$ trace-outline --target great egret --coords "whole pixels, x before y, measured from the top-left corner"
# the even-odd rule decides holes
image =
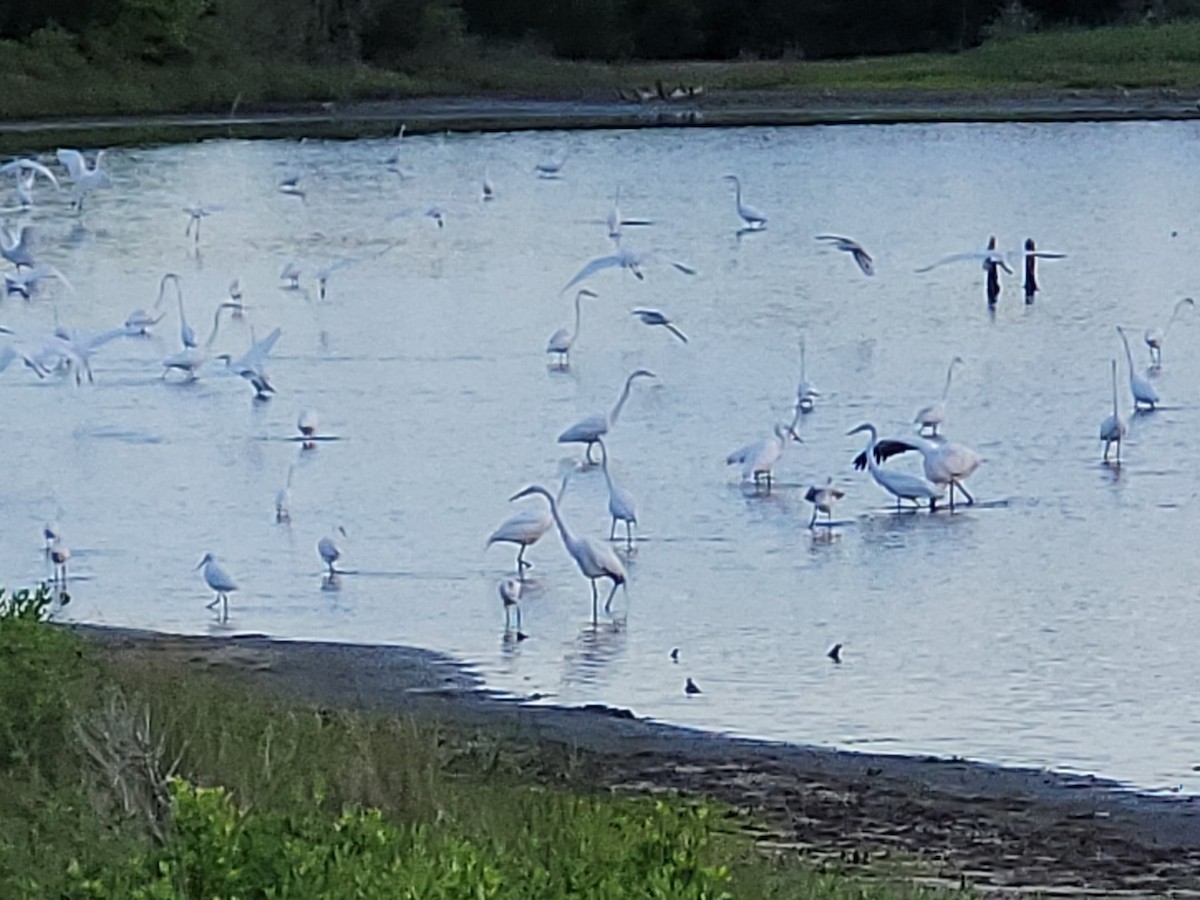
[[[794,428],[778,423],[774,428],[774,435],[737,449],[726,458],[726,465],[741,465],[742,480],[753,479],[757,490],[765,479],[767,493],[771,490],[773,465],[778,461],[787,445],[789,436],[798,443],[800,439]]]
[[[834,487],[832,477],[828,477],[824,486],[810,486],[805,495],[805,500],[814,505],[813,513],[809,523],[810,530],[815,527],[819,513],[824,512],[831,524],[832,518],[832,506],[838,500],[842,499],[845,495],[843,491]]]
[[[1023,260],[1029,257],[1041,259],[1059,259],[1067,257],[1065,253],[1024,248],[1006,251],[998,249],[995,236],[991,236],[985,249],[952,254],[916,270],[920,274],[946,264],[963,261],[972,261],[979,262],[985,271],[991,266],[998,266],[1010,274],[1015,273],[1010,263],[1019,259]]]
[[[737,213],[745,224],[747,230],[760,230],[766,227],[767,218],[758,210],[742,202],[742,188],[740,180],[736,175],[729,174],[722,177],[724,180],[732,182],[735,186],[735,204]]]
[[[629,397],[632,384],[636,378],[656,378],[654,373],[644,369],[638,369],[627,377],[623,390],[610,413],[599,413],[581,420],[561,433],[556,440],[560,443],[586,443],[585,462],[591,465],[596,464],[591,455],[592,446],[615,425],[624,406]]]
[[[1117,450],[1116,463],[1120,465],[1120,455],[1122,441],[1128,430],[1128,418],[1120,411],[1117,392],[1117,363],[1114,358],[1111,362],[1112,396],[1113,410],[1111,415],[1105,418],[1100,427],[1100,438],[1105,444],[1104,448],[1103,461],[1108,463],[1110,447],[1115,441]]]
[[[23,272],[19,270],[15,273],[5,273],[4,277],[5,293],[19,295],[27,300],[37,293],[39,283],[50,278],[57,279],[72,293],[76,292],[73,285],[60,270],[51,265],[39,264]]]
[[[133,310],[126,318],[124,326],[131,335],[145,335],[149,333],[148,329],[159,322],[166,314],[165,312],[155,315],[162,305],[165,295],[166,284],[173,281],[180,304],[182,321],[182,295],[179,277],[173,273],[166,273],[161,279],[155,303],[150,311],[143,308]]]
[[[873,259],[857,241],[847,237],[829,234],[816,235],[817,240],[827,241],[838,250],[850,253],[854,261],[864,274],[870,276],[874,275]]]
[[[73,194],[72,206],[82,212],[83,201],[87,194],[93,190],[112,187],[112,181],[109,173],[102,168],[106,150],[97,151],[94,165],[89,166],[82,153],[73,149],[59,149],[56,154],[58,160],[67,170],[73,182],[72,188]]]
[[[198,371],[207,360],[209,352],[218,334],[221,310],[228,308],[229,304],[223,303],[218,305],[214,314],[213,327],[203,346],[187,347],[179,353],[174,354],[163,361],[163,378],[172,369],[187,373],[188,381],[194,380],[197,376]]]
[[[291,522],[290,508],[291,498],[291,487],[294,471],[294,466],[290,465],[288,471],[285,484],[277,493],[275,499],[275,520],[277,524],[287,524]]]
[[[895,497],[897,509],[900,510],[901,500],[909,500],[919,507],[921,499],[928,501],[932,512],[943,495],[943,491],[921,478],[901,472],[884,468],[878,465],[874,451],[878,438],[875,426],[868,424],[863,424],[846,433],[851,435],[865,431],[869,432],[870,437],[866,447],[854,460],[854,467],[859,470],[867,468],[875,482]]]
[[[977,452],[965,445],[940,439],[915,438],[892,438],[873,441],[872,454],[877,464],[894,455],[913,450],[922,453],[925,478],[933,485],[948,485],[950,509],[954,510],[954,493],[955,487],[963,494],[969,506],[974,503],[974,498],[961,482],[969,477],[984,460]],[[861,468],[856,459],[856,467]]]
[[[124,328],[113,329],[86,338],[73,335],[65,328],[59,327],[51,338],[32,359],[38,368],[46,372],[65,369],[68,373],[73,372],[76,385],[80,384],[85,373],[90,383],[95,381],[90,364],[91,357],[104,345],[128,334]]]
[[[1154,327],[1147,329],[1144,333],[1144,341],[1149,349],[1152,365],[1161,365],[1162,346],[1171,326],[1184,307],[1194,308],[1194,299],[1185,296],[1176,302],[1171,316],[1166,326],[1162,328]]]
[[[44,177],[54,185],[56,189],[60,189],[60,185],[56,177],[51,170],[38,161],[27,158],[18,158],[0,166],[0,176],[10,174],[14,176],[16,192],[22,209],[27,209],[33,205],[32,191],[36,177],[40,175]]]
[[[690,266],[681,262],[664,259],[661,255],[653,251],[638,252],[619,244],[613,254],[593,259],[583,266],[569,282],[560,289],[561,294],[578,283],[607,268],[618,267],[628,270],[639,280],[645,279],[641,268],[647,263],[661,260],[666,262],[683,274],[694,275],[697,271]]]
[[[683,343],[688,343],[688,338],[667,316],[658,310],[640,308],[632,311],[632,314],[638,316],[643,323],[650,326],[663,326]]]
[[[337,544],[335,536],[324,536],[318,541],[317,549],[321,558],[329,570],[329,578],[333,579],[336,575],[335,564],[342,554],[341,548]],[[338,526],[336,531],[343,538],[348,537],[344,527]]]
[[[281,328],[276,327],[269,335],[260,341],[253,340],[253,330],[251,348],[240,358],[233,362],[230,354],[221,354],[217,358],[224,360],[229,370],[248,381],[256,392],[256,399],[266,399],[268,393],[276,393],[265,370],[266,359],[281,335]]]
[[[220,603],[221,609],[219,616],[222,622],[228,620],[228,594],[238,590],[238,586],[224,568],[220,566],[211,552],[207,552],[195,568],[199,570],[203,567],[203,577],[208,586],[216,593],[215,599],[210,603],[206,605],[206,609],[215,609]]]
[[[556,500],[550,492],[540,485],[532,485],[514,495],[511,500],[535,494],[543,496],[547,501],[565,547],[576,563],[581,573],[591,582],[593,602],[593,624],[598,620],[598,591],[596,582],[603,578],[611,580],[612,586],[604,607],[606,613],[610,611],[612,601],[618,587],[627,584],[627,573],[620,559],[610,546],[605,543],[586,537],[575,538],[569,531],[560,514]]]
[[[940,400],[921,409],[916,413],[913,422],[919,426],[918,431],[923,433],[926,428],[931,430],[930,434],[936,436],[940,425],[944,424],[946,417],[946,403],[955,366],[964,364],[963,358],[955,356],[950,363],[947,369],[944,387]]]
[[[201,225],[202,220],[219,212],[223,211],[224,207],[220,205],[206,206],[198,204],[185,206],[181,209],[190,217],[185,232],[185,237],[191,236],[194,227],[194,242],[198,244],[200,239]]]
[[[510,629],[514,609],[515,610],[516,628],[519,636],[521,629],[521,614],[519,603],[522,592],[522,582],[515,578],[508,578],[498,583],[498,590],[505,612],[505,627],[506,631]]]
[[[806,374],[806,339],[802,334],[800,339],[801,375],[797,390],[797,411],[801,413],[809,413],[814,409],[816,399],[821,396],[820,392],[813,383],[808,380]]]
[[[609,494],[608,507],[611,518],[610,541],[614,540],[618,521],[625,522],[627,549],[632,550],[632,527],[637,524],[636,501],[632,494],[615,483],[609,471],[607,449],[603,439],[597,441],[601,449],[601,464]]]
[[[595,292],[585,288],[578,291],[574,303],[575,315],[573,331],[568,332],[566,328],[559,328],[548,340],[546,350],[547,354],[558,354],[557,366],[564,369],[569,367],[569,352],[578,336],[581,319],[581,298],[586,297],[594,298],[598,296]]]
[[[1123,343],[1127,359],[1130,389],[1134,400],[1134,409],[1135,413],[1142,405],[1153,410],[1159,401],[1159,396],[1156,390],[1150,382],[1135,372],[1132,356],[1128,340],[1124,330],[1120,325],[1116,327]]]
[[[176,278],[174,282],[176,293],[179,312],[180,324],[180,339],[184,350],[196,347],[198,342],[194,330],[187,321],[184,309],[183,295],[180,281]]]
[[[518,545],[519,549],[516,561],[516,570],[519,578],[523,578],[524,568],[532,568],[532,564],[524,560],[524,552],[536,543],[553,525],[553,518],[548,510],[531,509],[521,511],[502,522],[487,539],[487,546],[496,543],[508,543]],[[572,468],[568,468],[563,474],[556,501],[560,502],[567,486]]]
[[[22,268],[32,268],[37,264],[34,252],[37,234],[36,229],[31,225],[25,225],[15,230],[10,229],[6,226],[0,228],[0,256],[16,266],[19,272]]]

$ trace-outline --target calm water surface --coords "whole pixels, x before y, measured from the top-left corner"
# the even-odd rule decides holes
[[[6,424],[0,569],[13,586],[48,576],[39,528],[56,519],[73,551],[70,619],[158,629],[422,645],[468,659],[493,688],[554,703],[606,702],[674,722],[792,741],[1093,771],[1146,787],[1200,788],[1200,727],[1191,694],[1200,679],[1196,478],[1200,321],[1183,316],[1170,333],[1157,383],[1163,408],[1133,420],[1121,469],[1100,466],[1099,423],[1110,409],[1109,358],[1124,357],[1114,325],[1134,327],[1138,368],[1149,362],[1139,335],[1197,287],[1197,127],[1194,123],[871,127],[558,133],[406,139],[401,151],[404,179],[385,167],[392,143],[212,143],[113,152],[114,190],[92,196],[81,218],[41,187],[42,258],[63,268],[78,290],[0,305],[0,320],[37,343],[58,321],[80,331],[104,331],[152,301],[162,272],[181,273],[191,320],[203,337],[231,278],[242,278],[248,319],[223,325],[213,351],[238,353],[276,324],[284,330],[269,367],[279,395],[264,404],[215,364],[190,386],[160,379],[161,359],[179,348],[174,309],[151,338],[119,340],[96,353],[94,385],[36,379],[17,366],[0,377]],[[577,455],[553,438],[576,419],[611,407],[626,373],[643,366],[660,377],[638,384],[610,441],[615,476],[639,499],[641,535],[617,615],[592,628],[589,589],[553,533],[529,551],[534,577],[523,605],[526,642],[505,642],[496,582],[511,570],[513,550],[484,540],[517,506],[506,498],[531,482],[553,485],[560,460]],[[948,360],[965,357],[951,394],[949,432],[988,459],[968,483],[980,505],[952,514],[893,515],[881,490],[849,465],[863,442],[844,433],[864,420],[902,434],[916,409],[939,396]],[[587,259],[610,252],[602,221],[618,184],[625,214],[655,220],[625,240],[696,266],[694,278],[651,264],[642,283],[616,268],[595,277],[569,374],[547,370],[544,341],[573,314],[560,288]],[[1009,247],[1029,236],[1070,258],[1041,266],[1042,295],[1028,308],[1010,277],[993,318],[985,311],[983,273],[972,263],[913,273],[942,255],[980,247],[993,232]],[[824,393],[777,469],[780,486],[768,499],[749,495],[723,457],[791,417],[802,333],[808,336],[807,374]],[[599,470],[575,475],[562,509],[577,534],[607,535],[606,490]],[[225,626],[203,608],[211,596],[193,565],[211,549],[241,584]],[[847,492],[830,538],[810,535],[803,487],[832,475]],[[316,541],[342,523],[348,529],[340,590],[323,589]],[[877,256],[874,279],[812,239],[825,230],[855,236]],[[727,171],[742,175],[748,201],[770,216],[767,231],[739,238]],[[313,407],[331,440],[306,453],[293,440],[298,412]],[[667,310],[692,339],[686,346],[629,315],[639,305]],[[222,204],[194,250],[181,205]],[[292,525],[275,525],[272,500],[293,464]],[[537,180],[534,163],[568,153],[561,180]],[[282,290],[276,274],[291,259],[302,266],[302,291]],[[313,272],[343,257],[357,261],[334,272],[322,301]],[[275,190],[291,174],[300,174],[306,203]],[[421,213],[435,203],[445,208],[445,228]],[[485,170],[499,197],[478,202]],[[835,641],[846,645],[840,667],[824,656]],[[689,675],[705,693],[684,698]]]

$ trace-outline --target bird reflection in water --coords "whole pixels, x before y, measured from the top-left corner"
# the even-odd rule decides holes
[[[604,669],[626,652],[627,640],[625,628],[617,623],[606,623],[599,625],[589,624],[583,627],[564,655],[563,683],[569,685],[599,683]]]

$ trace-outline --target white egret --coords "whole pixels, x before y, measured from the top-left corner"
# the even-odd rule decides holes
[[[614,240],[620,239],[622,227],[627,226],[648,226],[654,224],[648,219],[629,219],[623,217],[619,208],[620,186],[615,190],[613,205],[608,214],[605,221],[608,231],[608,236]]]
[[[14,231],[6,226],[0,227],[0,256],[13,264],[19,271],[23,268],[32,268],[37,264],[34,253],[37,236],[36,228],[30,225],[23,225]]]
[[[487,546],[496,543],[510,543],[520,547],[516,560],[516,570],[519,578],[523,578],[523,570],[534,565],[524,559],[524,554],[528,548],[536,544],[553,525],[553,519],[549,510],[539,509],[524,510],[506,519],[492,532],[487,541]],[[574,466],[568,463],[563,475],[556,501],[561,502]]]
[[[336,578],[335,562],[341,557],[342,553],[335,536],[324,536],[318,542],[317,549],[321,558],[329,570],[329,579]],[[348,537],[344,527],[338,526],[335,532],[343,538]]]
[[[61,188],[58,180],[51,170],[38,161],[27,158],[18,158],[0,166],[0,176],[10,174],[14,176],[16,190],[21,207],[27,209],[33,205],[32,189],[38,175],[43,176],[55,186],[56,190]]]
[[[608,491],[608,510],[611,516],[610,541],[614,540],[618,520],[625,523],[627,549],[632,550],[632,527],[637,524],[636,501],[631,493],[615,483],[609,470],[607,449],[603,439],[597,441],[601,449],[601,464]]]
[[[34,204],[33,199],[33,191],[37,177],[35,172],[30,171],[26,173],[16,173],[14,187],[21,210],[26,210],[32,208]]]
[[[974,498],[961,482],[974,472],[984,460],[976,451],[962,444],[941,439],[913,438],[892,438],[873,441],[872,454],[878,464],[892,456],[912,450],[922,453],[924,473],[927,480],[935,485],[944,485],[948,487],[950,508],[954,510],[954,493],[955,487],[963,494],[969,506],[974,503]],[[856,467],[862,468],[856,461]]]
[[[1108,463],[1110,447],[1115,441],[1116,445],[1116,463],[1120,465],[1120,455],[1122,441],[1128,430],[1128,418],[1120,411],[1117,392],[1117,363],[1114,358],[1111,363],[1112,397],[1113,410],[1111,415],[1105,418],[1100,427],[1100,438],[1105,444],[1104,448],[1103,461]]]
[[[261,341],[254,340],[252,329],[250,350],[234,362],[230,354],[221,354],[216,358],[224,360],[228,369],[249,382],[256,392],[256,399],[265,399],[269,393],[276,393],[265,370],[265,365],[269,354],[281,335],[281,328],[277,327]]]
[[[291,488],[294,471],[294,465],[290,465],[288,471],[285,484],[277,493],[275,499],[275,520],[277,524],[287,524],[291,522],[290,508],[291,498]]]
[[[767,217],[755,208],[743,203],[742,198],[742,188],[740,180],[736,175],[729,174],[722,177],[724,180],[732,182],[735,186],[735,204],[737,213],[744,223],[746,230],[760,230],[765,228],[767,224]]]
[[[19,269],[17,273],[4,273],[5,294],[17,294],[27,300],[37,293],[39,283],[45,280],[53,278],[61,282],[71,293],[75,292],[73,285],[60,270],[51,265],[39,264],[23,272]]]
[[[72,180],[73,207],[81,212],[84,199],[89,192],[96,189],[113,187],[109,173],[102,168],[105,154],[104,150],[98,151],[94,165],[89,166],[85,158],[79,151],[72,149],[59,149],[56,154],[58,160],[67,170]]]
[[[778,423],[774,428],[774,435],[737,449],[726,458],[726,465],[741,465],[742,480],[753,479],[756,489],[765,481],[767,493],[771,490],[773,466],[782,455],[787,445],[789,436],[799,443],[800,439],[794,428]]]
[[[605,543],[586,537],[576,538],[569,531],[560,514],[556,500],[544,487],[533,485],[512,496],[511,500],[535,494],[543,496],[547,501],[565,547],[576,563],[581,573],[591,582],[593,602],[593,624],[598,620],[598,591],[596,582],[603,578],[609,579],[613,585],[604,607],[606,613],[610,611],[612,601],[618,587],[627,584],[627,574],[623,564],[612,548]]]
[[[203,567],[203,577],[208,586],[216,593],[215,600],[206,605],[206,609],[215,609],[220,603],[221,609],[219,616],[222,621],[228,620],[228,594],[239,589],[236,583],[224,568],[220,566],[211,552],[207,552],[195,568],[199,570]]]
[[[1128,340],[1124,330],[1120,325],[1116,327],[1123,343],[1127,359],[1130,389],[1134,400],[1134,409],[1135,413],[1142,405],[1153,410],[1159,402],[1159,396],[1156,390],[1148,380],[1136,373]]]
[[[310,408],[302,411],[298,417],[297,423],[297,427],[303,439],[302,449],[310,449],[315,446],[314,439],[316,434],[318,423],[318,417],[316,412]]]
[[[591,452],[592,446],[616,424],[624,405],[629,397],[632,385],[636,378],[656,378],[654,373],[644,369],[638,369],[629,375],[625,382],[624,388],[612,410],[608,413],[599,413],[581,420],[567,429],[557,437],[557,443],[586,443],[585,463],[595,465]]]
[[[1185,297],[1176,302],[1171,316],[1166,326],[1162,328],[1154,327],[1147,329],[1144,333],[1144,341],[1149,349],[1152,365],[1161,365],[1162,346],[1171,326],[1184,307],[1194,308],[1194,300],[1189,297]]]
[[[186,213],[189,217],[187,226],[185,230],[185,237],[191,236],[194,227],[194,242],[198,244],[200,239],[201,225],[202,220],[219,212],[223,211],[224,207],[220,205],[205,206],[197,203],[182,207],[182,211]]]
[[[95,381],[90,364],[91,357],[104,345],[118,338],[126,336],[127,332],[123,327],[114,329],[85,338],[72,335],[66,328],[58,327],[51,338],[33,358],[36,365],[46,372],[65,369],[68,373],[73,372],[76,385],[80,384],[85,373],[90,383]]]
[[[614,253],[607,256],[594,258],[584,265],[560,291],[564,292],[578,283],[607,268],[618,267],[628,270],[639,280],[645,279],[641,268],[647,263],[661,260],[668,263],[682,274],[694,275],[697,271],[685,263],[665,259],[655,251],[638,252],[626,247],[618,245]]]
[[[205,343],[201,346],[187,347],[178,353],[174,354],[163,361],[163,378],[172,369],[186,373],[188,381],[196,380],[199,370],[207,360],[209,352],[218,334],[221,310],[228,308],[228,304],[223,303],[218,305],[214,314],[213,327]]]
[[[985,249],[953,254],[944,257],[926,266],[917,269],[916,272],[923,273],[946,264],[963,261],[972,261],[979,262],[985,271],[990,266],[998,266],[1010,274],[1014,273],[1011,262],[1028,258],[1049,259],[1058,259],[1065,258],[1065,253],[1024,248],[1006,251],[997,248],[995,236],[991,236]]]
[[[815,527],[819,513],[824,512],[831,524],[832,520],[832,508],[834,503],[845,496],[843,491],[833,486],[833,480],[830,476],[822,487],[810,486],[806,491],[805,500],[813,505],[813,513],[809,523],[810,530]]]
[[[522,592],[522,582],[516,578],[508,578],[498,583],[498,590],[505,612],[505,630],[511,629],[513,612],[515,610],[517,636],[521,639],[521,614],[519,603]]]
[[[913,422],[919,426],[918,431],[923,433],[926,428],[931,430],[931,435],[936,436],[940,425],[944,424],[946,417],[946,403],[955,366],[964,364],[963,358],[955,356],[950,363],[947,369],[943,392],[939,401],[922,408],[916,413]]]
[[[875,275],[873,260],[869,253],[856,241],[847,237],[829,234],[816,235],[816,240],[827,241],[838,250],[850,253],[854,261],[864,274],[870,276]]]
[[[688,338],[667,316],[658,310],[640,308],[632,310],[632,314],[638,316],[643,323],[650,326],[663,326],[683,343],[688,343]]]
[[[299,289],[299,278],[302,271],[298,264],[294,261],[289,261],[282,267],[279,278],[286,283],[284,287],[291,290]]]
[[[166,286],[170,281],[174,284],[180,304],[182,321],[182,296],[179,277],[173,273],[166,273],[161,279],[155,303],[150,311],[143,308],[133,310],[126,318],[124,326],[130,334],[145,335],[149,333],[148,329],[159,322],[166,314],[165,312],[155,315],[162,305],[165,295]]]
[[[198,341],[194,329],[190,326],[186,319],[181,284],[177,277],[174,282],[179,312],[180,324],[180,339],[184,350],[197,347]]]
[[[896,498],[897,510],[900,510],[901,500],[909,500],[919,507],[921,499],[928,501],[932,512],[943,495],[942,490],[921,478],[898,471],[884,468],[878,465],[874,452],[878,437],[875,425],[863,424],[846,433],[851,435],[865,431],[869,432],[870,437],[866,447],[854,460],[854,467],[859,470],[867,468],[877,484]]]
[[[809,413],[814,409],[816,400],[821,394],[814,384],[808,380],[806,373],[806,341],[805,336],[801,334],[800,343],[801,367],[801,376],[797,388],[797,413]]]
[[[569,333],[565,327],[557,330],[548,341],[546,349],[547,354],[557,354],[558,358],[556,364],[558,368],[564,369],[569,367],[569,353],[579,333],[581,318],[581,299],[584,297],[597,298],[597,293],[585,288],[578,291],[574,302],[575,316],[573,330]]]

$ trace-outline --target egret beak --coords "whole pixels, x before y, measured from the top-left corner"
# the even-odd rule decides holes
[[[198,570],[208,562],[211,558],[211,554],[206,554],[197,565],[193,570]]]
[[[795,442],[800,443],[804,443],[798,432],[793,428],[789,428],[789,432]]]

